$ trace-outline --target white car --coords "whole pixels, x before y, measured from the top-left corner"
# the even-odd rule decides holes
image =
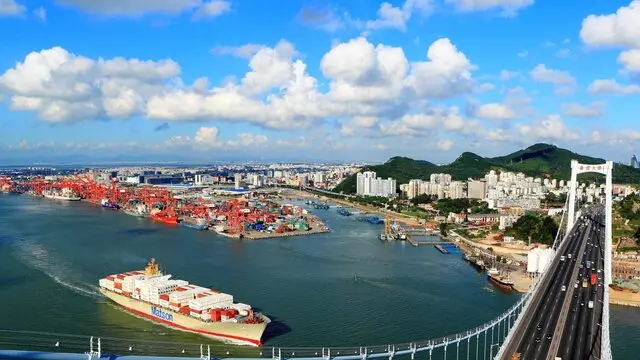
[[[562,285],[561,290],[561,291],[565,292],[563,291],[566,291],[566,286],[564,285]]]

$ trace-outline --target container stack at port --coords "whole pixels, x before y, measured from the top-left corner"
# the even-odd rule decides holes
[[[59,178],[55,180],[45,180],[41,178],[33,178],[20,184],[21,192],[60,201],[82,200],[112,210],[119,210],[129,215],[149,218],[154,221],[171,225],[180,225],[198,230],[211,230],[229,237],[252,239],[327,232],[329,228],[319,219],[300,206],[285,204],[281,205],[267,199],[248,199],[242,198],[216,199],[204,192],[183,191],[178,193],[170,191],[167,187],[146,185],[132,186],[122,185],[113,179],[106,183],[96,181],[90,173]],[[7,192],[15,188],[14,182],[7,178],[1,178],[0,188]],[[314,208],[323,209],[329,208],[327,203],[314,203]]]

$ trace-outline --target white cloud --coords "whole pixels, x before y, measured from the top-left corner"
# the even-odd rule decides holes
[[[385,136],[423,136],[436,133],[440,130],[465,134],[474,132],[477,127],[477,123],[470,120],[466,120],[460,115],[457,107],[453,106],[448,108],[442,107],[437,107],[429,109],[424,113],[412,114],[407,114],[396,120],[380,123],[380,133]]]
[[[438,140],[437,146],[439,150],[446,151],[451,150],[452,146],[453,148],[454,143],[452,140],[448,139],[443,139],[439,141]]]
[[[627,6],[620,7],[614,14],[600,15],[590,15],[583,20],[580,32],[580,37],[585,44],[596,47],[602,47],[607,46],[640,48],[640,27],[637,25],[640,18],[640,0],[634,0]]]
[[[268,47],[262,44],[257,44],[249,43],[244,45],[235,47],[233,46],[218,46],[213,48],[211,52],[215,55],[231,55],[242,58],[249,59],[253,57],[259,51]]]
[[[205,18],[212,18],[220,16],[227,12],[231,11],[231,1],[214,0],[205,3],[197,9],[192,18],[195,20],[199,20]]]
[[[427,54],[427,58],[431,61],[412,63],[411,70],[409,75],[406,80],[407,85],[412,89],[416,97],[448,98],[460,94],[469,93],[473,89],[475,82],[472,78],[471,71],[476,68],[468,59],[465,54],[460,51],[451,43],[449,39],[445,38],[436,40],[429,48]]]
[[[16,2],[16,0],[0,0],[0,17],[7,16],[16,16],[24,14],[27,10],[26,7]]]
[[[446,38],[436,40],[428,47],[426,61],[409,62],[401,48],[371,43],[363,36],[334,46],[322,59],[319,66],[328,82],[327,92],[321,92],[319,81],[307,72],[306,64],[299,58],[293,45],[283,40],[273,47],[244,47],[224,50],[238,55],[247,56],[252,53],[248,72],[238,80],[230,79],[213,86],[206,77],[198,78],[189,86],[179,77],[182,68],[172,60],[148,61],[121,58],[107,59],[92,59],[71,53],[60,47],[30,53],[20,62],[0,76],[0,94],[6,95],[12,109],[37,112],[41,119],[48,122],[68,122],[93,119],[127,118],[138,115],[165,121],[221,121],[251,123],[265,128],[288,129],[304,127],[330,119],[353,119],[347,126],[372,129],[378,128],[379,118],[402,119],[403,115],[417,111],[431,98],[446,99],[487,87],[476,83],[471,74],[476,66]],[[458,126],[461,122],[451,115],[446,129]]]
[[[516,129],[519,135],[530,141],[551,140],[563,140],[568,141],[580,139],[580,133],[569,128],[565,125],[562,119],[559,115],[550,115],[545,118],[546,119],[533,121],[529,124],[516,124]]]
[[[622,72],[627,73],[640,73],[640,48],[638,49],[633,49],[625,51],[620,54],[618,58],[618,63],[623,65]]]
[[[479,84],[474,90],[474,92],[479,93],[487,92],[490,91],[495,90],[496,86],[494,84],[487,82],[485,83]]]
[[[303,7],[296,17],[298,21],[306,25],[316,27],[326,31],[332,33],[344,27],[346,22],[337,12],[334,8],[329,8]]]
[[[90,13],[111,16],[140,16],[149,13],[177,14],[182,12],[199,8],[204,5],[202,0],[112,0],[108,1],[100,0],[57,0],[58,3],[77,8],[83,11]]]
[[[513,136],[508,130],[500,128],[501,129],[495,129],[485,130],[481,135],[484,139],[490,142],[509,142],[513,140]]]
[[[426,16],[430,14],[433,9],[433,0],[405,0],[405,1],[402,7],[396,7],[387,2],[383,2],[377,12],[377,17],[375,20],[371,20],[364,22],[364,28],[367,30],[377,30],[387,28],[393,28],[402,31],[406,31],[406,25],[416,11],[422,16]]]
[[[575,79],[567,71],[563,71],[551,69],[547,68],[544,64],[538,64],[530,73],[531,77],[536,81],[546,83],[550,83],[556,85],[568,85],[575,84]]]
[[[576,79],[572,76],[571,76],[569,72],[547,68],[544,64],[539,64],[530,72],[530,76],[534,81],[553,84],[555,87],[554,93],[557,95],[569,95],[576,91],[577,87]]]
[[[239,133],[235,139],[224,141],[219,138],[220,133],[218,127],[200,127],[196,133],[194,139],[195,145],[201,148],[218,148],[222,147],[229,148],[250,148],[263,147],[267,145],[268,139],[265,135],[259,134],[243,133]],[[185,138],[189,141],[189,137]]]
[[[517,53],[517,57],[524,58],[528,56],[528,51],[524,50]]]
[[[533,5],[534,0],[445,0],[445,3],[453,5],[459,12],[476,12],[496,9],[501,10],[503,16],[515,16],[519,10]]]
[[[33,10],[33,14],[39,19],[44,22],[46,21],[46,12],[45,8],[41,6],[42,7],[37,8]],[[2,0],[0,0],[1,3]]]
[[[516,118],[517,116],[515,112],[507,106],[502,104],[496,103],[489,103],[481,106],[476,109],[475,116],[482,119],[495,120],[511,120]]]
[[[588,92],[592,94],[608,94],[619,95],[636,94],[640,94],[640,86],[635,84],[627,85],[622,84],[618,83],[615,79],[599,79],[591,83],[588,88]]]
[[[136,59],[115,58],[108,60],[101,59],[95,60],[73,54],[59,47],[28,54],[23,62],[17,63],[15,67],[6,71],[0,78],[0,92],[6,92],[12,95],[10,105],[13,109],[22,110],[37,111],[41,119],[48,122],[63,122],[101,118],[127,118],[143,111],[146,98],[163,90],[169,80],[180,74],[180,66],[171,60],[151,61],[143,61]]]
[[[507,81],[517,77],[520,74],[516,71],[504,70],[502,70],[499,76],[500,80],[505,81]]]
[[[567,117],[586,118],[595,118],[604,116],[603,108],[605,104],[600,102],[595,102],[595,103],[584,105],[577,103],[570,103],[562,104],[562,115]]]
[[[569,49],[564,48],[562,49],[558,49],[560,50],[556,51],[555,56],[561,58],[565,58],[569,57],[570,53],[571,53]]]

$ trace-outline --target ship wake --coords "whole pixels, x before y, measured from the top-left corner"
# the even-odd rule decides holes
[[[85,282],[78,278],[73,277],[74,272],[71,265],[58,257],[52,252],[35,242],[27,239],[21,239],[15,243],[15,252],[20,260],[28,266],[41,272],[60,285],[78,294],[97,299],[101,299],[102,297],[98,290],[98,286],[93,286],[89,283]]]

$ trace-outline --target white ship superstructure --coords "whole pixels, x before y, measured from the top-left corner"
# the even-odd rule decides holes
[[[45,198],[57,200],[74,201],[78,201],[82,199],[74,193],[72,189],[68,188],[63,188],[61,189],[52,189],[44,190],[42,193]]]

